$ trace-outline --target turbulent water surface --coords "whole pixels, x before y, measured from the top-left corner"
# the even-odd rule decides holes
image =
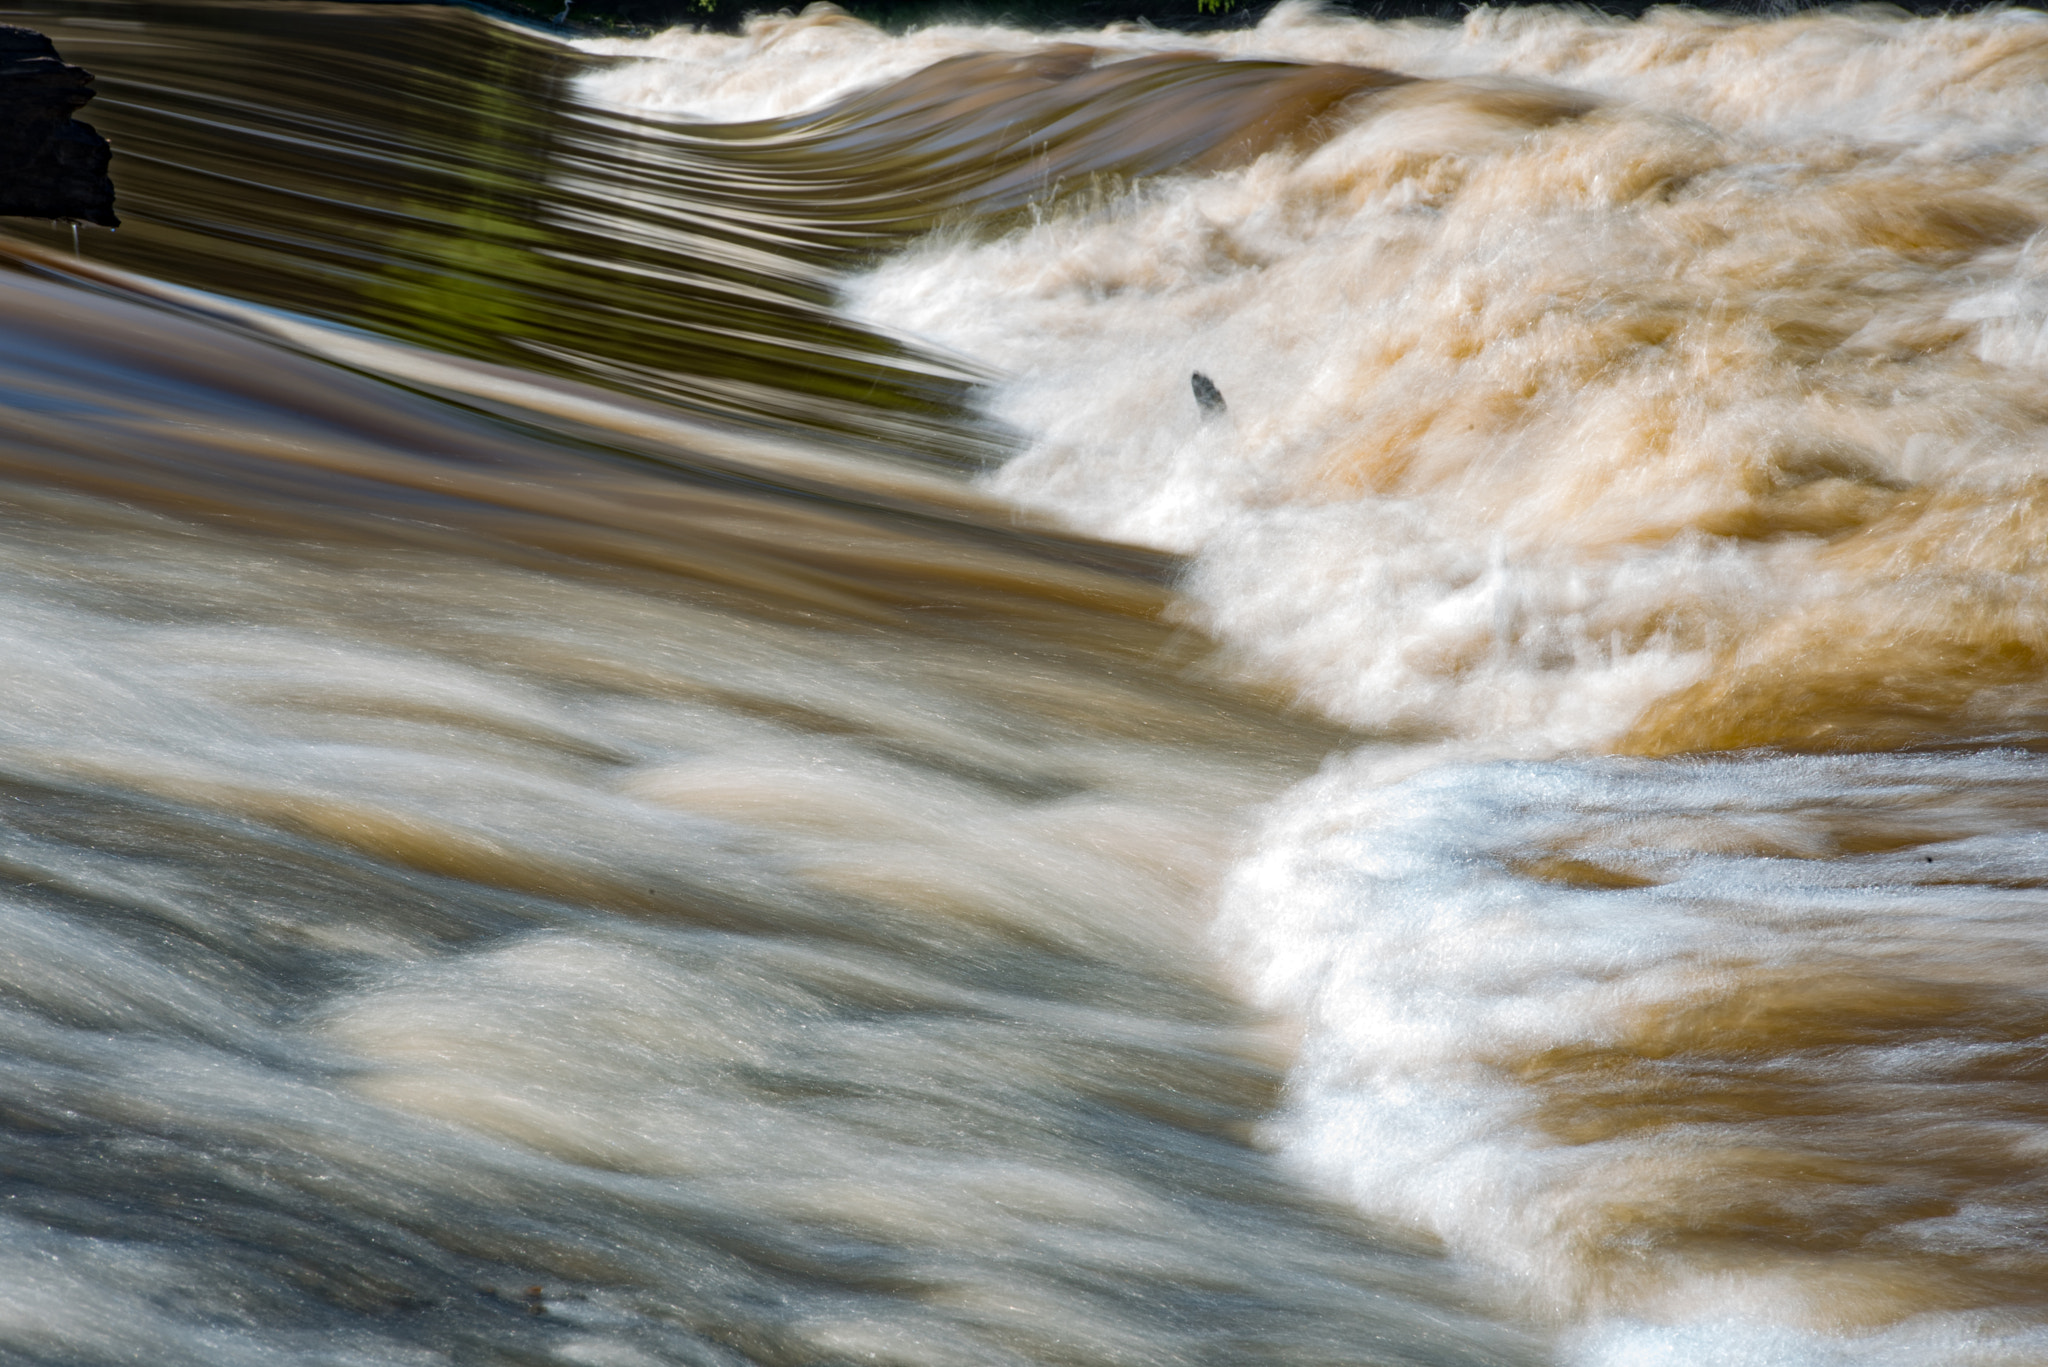
[[[2048,1364],[2048,387],[2048,21],[2028,12],[1916,21],[1872,10],[1767,18],[1478,10],[1464,24],[1370,23],[1285,4],[1254,28],[1206,37],[944,25],[891,36],[824,7],[718,34],[565,43],[460,10],[232,0],[52,0],[7,10],[97,73],[125,225],[116,235],[20,222],[0,247],[0,1359],[41,1364],[1696,1364]]]

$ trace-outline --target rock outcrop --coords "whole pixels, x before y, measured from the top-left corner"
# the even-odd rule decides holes
[[[118,226],[112,182],[107,173],[111,154],[107,142],[91,127],[71,115],[94,97],[92,74],[63,61],[48,38],[30,29],[0,25],[0,215],[83,221],[111,228]]]

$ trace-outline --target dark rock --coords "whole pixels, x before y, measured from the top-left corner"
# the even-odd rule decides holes
[[[113,208],[114,188],[107,172],[111,154],[107,143],[91,126],[70,117],[94,96],[92,74],[62,61],[48,38],[30,29],[0,25],[0,215],[79,220],[111,228],[119,225]]]
[[[1219,389],[1210,378],[1200,371],[1194,371],[1191,376],[1191,385],[1195,399],[1204,418],[1214,417],[1226,411],[1227,405]]]

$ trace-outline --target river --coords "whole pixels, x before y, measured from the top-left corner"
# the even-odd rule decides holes
[[[88,117],[116,147],[117,233],[15,221],[0,251],[0,1358],[34,1364],[1477,1364],[1575,1367],[2048,1364],[2048,611],[2048,21],[2027,11],[1919,20],[1870,9],[1769,17],[1477,10],[1462,23],[1375,23],[1287,3],[1252,28],[1191,37],[1132,27],[1054,34],[963,21],[891,36],[823,6],[725,34],[566,40],[455,8],[236,0],[51,0],[7,9],[100,79]]]

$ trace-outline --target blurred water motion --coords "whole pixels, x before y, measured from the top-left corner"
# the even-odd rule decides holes
[[[0,1120],[0,1357],[42,1363],[1569,1363],[1573,1367],[2010,1367],[2048,1362],[2044,1034],[2048,434],[2048,23],[2037,16],[1475,10],[1459,24],[1375,23],[1284,3],[1253,28],[1191,37],[1126,26],[1049,35],[963,21],[886,34],[825,6],[707,32],[561,43],[469,13],[413,6],[56,2],[14,13],[99,74],[128,227],[113,236],[25,224],[0,241]]]
[[[1246,1138],[1277,1096],[1285,1041],[1218,987],[1200,935],[1249,806],[1307,772],[1341,737],[1205,670],[1206,642],[1166,621],[1170,559],[1028,526],[930,468],[981,464],[1004,440],[962,405],[974,370],[845,322],[830,311],[826,267],[931,218],[814,211],[794,170],[565,106],[558,83],[582,58],[469,13],[425,8],[72,2],[10,11],[98,73],[128,228],[84,243],[26,228],[0,280],[0,864],[1,1357],[36,1363],[1470,1363],[1526,1360],[1526,1344],[1463,1307],[1428,1241],[1379,1229],[1293,1188]]]
[[[122,185],[145,213],[116,237],[94,239],[95,259],[466,355],[867,442],[876,452],[973,465],[989,458],[993,436],[962,414],[962,391],[982,374],[970,361],[934,356],[849,322],[831,308],[833,271],[945,221],[995,221],[1057,189],[1195,164],[1226,165],[1302,133],[1344,99],[1403,79],[1354,67],[1218,62],[1203,53],[1169,54],[1091,71],[1092,50],[1076,45],[1016,56],[970,56],[806,118],[725,126],[633,119],[570,101],[564,80],[600,60],[463,11],[423,8],[363,12],[345,6],[85,4],[37,20],[100,73],[100,120],[120,143]],[[146,22],[147,42],[123,36]]]

